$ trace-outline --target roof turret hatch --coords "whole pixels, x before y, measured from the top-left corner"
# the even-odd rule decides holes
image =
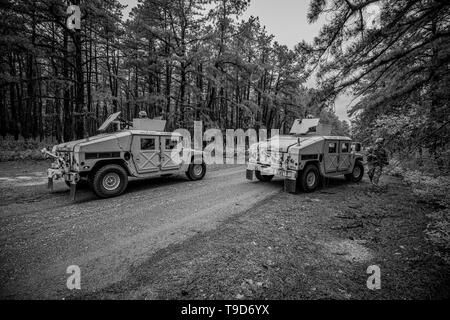
[[[290,132],[291,135],[295,135],[322,136],[327,136],[331,135],[331,125],[321,123],[319,117],[314,119],[299,119],[295,120]]]

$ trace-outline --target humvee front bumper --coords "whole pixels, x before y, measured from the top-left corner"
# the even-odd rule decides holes
[[[289,180],[296,180],[297,178],[297,172],[293,170],[289,170],[284,168],[276,168],[269,166],[265,166],[258,164],[250,164],[247,166],[246,177],[249,180],[253,180],[254,174],[255,171],[259,171],[262,175],[270,175],[282,177]]]
[[[68,173],[63,171],[65,170],[62,169],[48,169],[47,172],[48,184],[48,188],[53,191],[53,181],[56,180],[63,179],[67,182],[74,185],[80,180],[80,176],[78,173],[74,172],[70,172]]]

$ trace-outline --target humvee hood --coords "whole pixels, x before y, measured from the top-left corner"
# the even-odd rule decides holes
[[[290,147],[298,143],[298,138],[293,136],[277,136],[275,137],[260,143],[259,145],[260,149],[264,149],[277,150],[277,148],[279,152],[287,152],[289,148]]]
[[[102,139],[102,141],[113,139],[117,139],[117,135],[114,133],[110,134],[102,134],[84,139],[69,142],[60,144],[56,146],[56,151],[60,151],[73,152],[75,147],[81,145],[85,143],[90,143],[96,140],[98,140]]]
[[[267,149],[276,150],[278,145],[278,151],[284,153],[288,152],[290,147],[297,145],[300,140],[301,144],[300,147],[302,148],[323,139],[323,137],[317,136],[309,136],[301,137],[289,135],[285,135],[281,136],[277,136],[271,139],[262,142],[258,144],[260,149]]]

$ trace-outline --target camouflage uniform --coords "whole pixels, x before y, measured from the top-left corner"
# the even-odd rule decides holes
[[[388,164],[387,157],[387,152],[383,147],[381,143],[377,143],[375,147],[371,148],[368,155],[368,175],[371,181],[374,185],[378,186],[380,178],[382,174],[384,165]]]

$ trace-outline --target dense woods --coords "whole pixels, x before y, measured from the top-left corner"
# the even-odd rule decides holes
[[[450,2],[439,0],[376,1],[372,0],[312,0],[306,19],[313,24],[323,15],[327,21],[313,43],[301,42],[293,49],[278,43],[257,17],[241,18],[250,3],[246,0],[141,0],[128,19],[122,17],[123,6],[116,0],[71,1],[47,0],[1,1],[0,66],[0,134],[18,139],[52,139],[65,141],[94,134],[100,123],[112,112],[121,111],[124,118],[130,120],[143,109],[152,117],[162,117],[168,121],[168,131],[181,127],[192,129],[194,120],[203,120],[205,128],[279,128],[286,132],[295,118],[316,115],[333,124],[335,133],[346,134],[350,129],[346,122],[339,121],[333,111],[334,98],[343,93],[353,95],[355,102],[351,110],[353,136],[368,145],[378,136],[386,137],[390,151],[408,153],[426,148],[436,157],[448,158],[450,132],[449,123]],[[77,3],[81,9],[81,30],[73,31],[66,28],[67,6]],[[305,86],[308,77],[318,78],[317,89],[310,89]]]
[[[417,150],[427,149],[436,157],[447,160],[447,169],[450,165],[449,143],[450,139],[450,113],[449,109],[450,87],[450,0],[401,0],[397,1],[351,0],[312,0],[308,16],[309,21],[314,22],[321,16],[327,16],[328,21],[313,44],[302,43],[298,46],[310,59],[310,70],[317,65],[320,84],[321,99],[333,100],[336,95],[343,92],[349,92],[355,96],[355,104],[350,112],[355,120],[353,124],[354,134],[364,141],[370,141],[377,136],[385,137],[391,151],[408,155]]]
[[[150,117],[162,117],[168,121],[168,131],[179,127],[192,128],[194,120],[203,120],[206,128],[275,128],[288,129],[294,119],[310,114],[321,114],[323,118],[332,123],[338,133],[348,132],[348,125],[339,121],[329,105],[317,99],[316,91],[304,88],[306,58],[298,51],[277,43],[255,16],[245,21],[240,17],[250,3],[244,0],[141,0],[126,22],[122,17],[123,6],[116,0],[71,1],[81,7],[81,31],[70,31],[66,25],[68,2],[57,0],[2,1],[0,76],[0,132],[2,136],[12,135],[17,139],[54,137],[59,142],[94,134],[99,124],[112,112],[121,111],[124,119],[131,119],[144,109]]]

